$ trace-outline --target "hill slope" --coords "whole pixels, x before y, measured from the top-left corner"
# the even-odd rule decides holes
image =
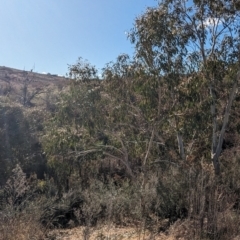
[[[69,79],[55,75],[49,74],[42,74],[30,71],[25,71],[7,67],[3,66],[0,66],[0,96],[8,96],[12,100],[21,103],[25,106],[36,106],[42,105],[44,101],[38,101],[41,99],[46,99],[46,92],[54,92],[55,90],[59,90],[68,85]]]
[[[0,87],[3,82],[6,83],[14,83],[18,84],[25,81],[27,77],[31,82],[33,86],[42,87],[50,84],[54,84],[59,86],[63,86],[67,83],[68,79],[57,75],[48,73],[49,74],[42,74],[30,71],[25,71],[3,66],[0,66]]]

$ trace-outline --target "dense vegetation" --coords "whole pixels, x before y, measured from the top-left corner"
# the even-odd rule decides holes
[[[108,63],[102,71],[102,78],[98,80],[96,68],[80,58],[76,64],[69,66],[69,86],[55,93],[44,92],[45,103],[34,106],[14,102],[6,96],[1,96],[0,113],[0,123],[1,199],[1,221],[18,223],[34,210],[37,223],[41,223],[39,238],[47,228],[75,225],[92,226],[111,223],[122,225],[133,224],[155,231],[166,231],[170,225],[180,220],[190,229],[184,239],[231,239],[239,234],[240,169],[239,146],[240,140],[239,133],[240,129],[239,116],[240,99],[237,93],[240,79],[240,22],[239,14],[240,6],[238,1],[200,1],[166,0],[159,3],[158,7],[149,9],[135,20],[135,24],[128,37],[135,46],[136,52],[132,59],[126,54],[119,55],[115,62]],[[5,235],[4,239],[11,238],[7,234],[6,225],[2,224],[1,230]]]

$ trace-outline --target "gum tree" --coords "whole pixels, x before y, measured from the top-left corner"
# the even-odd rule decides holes
[[[194,150],[194,145],[202,145],[200,140],[204,137],[210,140],[206,146],[208,150],[207,156],[211,156],[216,176],[220,174],[219,157],[222,151],[222,145],[232,106],[237,92],[240,79],[239,62],[240,30],[239,1],[213,1],[203,0],[199,1],[171,0],[164,0],[159,3],[158,7],[150,8],[135,20],[134,28],[129,32],[129,38],[136,47],[136,57],[155,78],[157,82],[159,106],[163,106],[164,102],[168,102],[168,108],[165,112],[168,116],[168,128],[175,131],[178,144],[179,156],[185,161]],[[162,94],[163,88],[168,90]]]

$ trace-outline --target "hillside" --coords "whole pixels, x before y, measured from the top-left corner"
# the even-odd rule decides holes
[[[2,84],[2,82],[9,83],[7,82],[18,83],[22,83],[27,78],[32,81],[33,88],[34,87],[45,87],[49,85],[49,84],[53,84],[57,85],[62,86],[66,85],[68,79],[64,77],[53,74],[47,73],[49,74],[44,74],[38,73],[31,71],[26,71],[12,68],[3,66],[0,66],[0,80]]]
[[[43,74],[37,73],[30,71],[25,71],[11,68],[3,66],[0,66],[0,96],[8,96],[12,100],[21,103],[25,106],[38,106],[44,104],[44,98],[46,101],[46,96],[47,92],[53,92],[58,91],[64,88],[69,83],[69,79],[55,75],[47,74]]]

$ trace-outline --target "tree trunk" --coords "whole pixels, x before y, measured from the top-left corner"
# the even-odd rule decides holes
[[[177,136],[179,151],[179,153],[181,157],[182,160],[185,160],[186,158],[184,148],[182,136],[178,131]]]
[[[216,146],[214,147],[212,147],[211,157],[215,172],[216,176],[220,174],[220,168],[219,157],[222,151],[222,147],[224,136],[229,119],[230,112],[232,105],[237,93],[238,89],[238,84],[240,80],[240,71],[238,71],[237,76],[232,88],[225,111],[223,119],[223,122],[222,126],[218,140],[217,145],[213,142],[216,138],[216,132],[213,131],[213,138],[212,146]],[[215,117],[214,115],[213,118]]]

